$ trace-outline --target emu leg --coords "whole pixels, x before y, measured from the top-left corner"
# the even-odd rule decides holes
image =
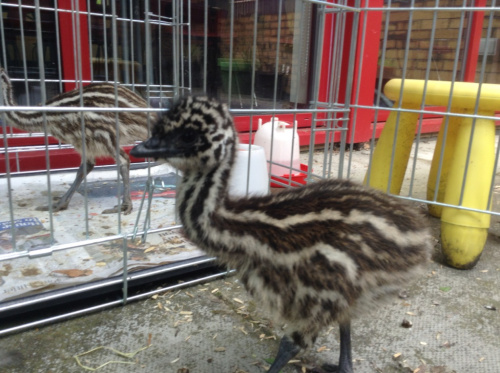
[[[86,175],[88,175],[93,169],[96,163],[89,161],[86,162],[86,173],[84,170],[84,161],[83,161],[79,168],[76,175],[74,182],[64,195],[60,198],[58,202],[52,205],[52,211],[55,212],[67,209],[67,208],[72,197],[79,187]],[[48,211],[50,207],[46,206],[40,206],[35,209],[41,211]]]
[[[339,373],[353,373],[352,358],[351,338],[350,327],[350,321],[339,325],[340,327],[340,348],[339,369]]]
[[[133,206],[130,194],[130,181],[129,177],[130,167],[130,161],[124,150],[120,151],[123,152],[120,167],[120,174],[122,179],[123,185],[123,195],[122,199],[121,210],[124,215],[130,214],[132,212]],[[118,205],[112,208],[104,210],[101,214],[107,214],[118,213],[120,209]]]
[[[329,364],[324,364],[322,367],[325,372],[332,373],[353,373],[352,364],[351,339],[351,324],[348,320],[346,323],[340,324],[340,352],[339,365]]]
[[[327,372],[338,373],[353,373],[352,360],[351,338],[350,333],[350,321],[339,325],[340,329],[340,352],[339,365],[329,364],[324,364],[322,367],[323,370]]]
[[[267,373],[278,373],[301,349],[301,347],[295,344],[289,337],[285,335],[281,340],[279,348],[278,353],[273,363]]]

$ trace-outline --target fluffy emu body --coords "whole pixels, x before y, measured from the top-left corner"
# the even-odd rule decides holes
[[[233,199],[228,197],[228,182],[235,155],[237,136],[231,117],[226,107],[211,99],[200,97],[189,97],[182,100],[161,117],[153,129],[153,137],[133,148],[131,155],[164,159],[184,173],[177,192],[177,208],[187,237],[211,255],[217,256],[219,261],[237,270],[243,284],[249,292],[276,320],[288,324],[276,358],[268,372],[276,373],[301,350],[312,346],[321,329],[335,322],[339,322],[341,339],[339,365],[332,369],[343,373],[352,372],[352,363],[350,337],[350,320],[367,306],[371,308],[378,299],[398,289],[422,271],[430,256],[430,240],[426,225],[414,211],[397,200],[377,191],[340,180],[325,180],[272,195]]]
[[[120,148],[117,157],[117,140],[120,146],[132,143],[137,140],[145,140],[148,135],[148,114],[153,122],[157,119],[156,113],[122,111],[116,116],[115,112],[85,112],[70,111],[66,112],[45,112],[45,118],[47,131],[63,143],[71,144],[82,156],[82,162],[77,172],[76,178],[70,188],[52,207],[52,211],[59,211],[67,208],[72,197],[86,175],[93,170],[96,157],[113,157],[120,166],[120,173],[124,186],[121,210],[124,214],[129,214],[132,210],[132,205],[129,186],[129,175],[130,159],[124,150]],[[82,92],[78,89],[63,93],[47,101],[44,106],[55,107],[81,107],[81,98],[84,107],[116,107],[116,100],[119,108],[148,108],[146,101],[132,91],[117,85],[118,98],[115,93],[115,85],[108,83],[94,83],[83,87]],[[40,111],[5,111],[5,117],[8,125],[30,132],[44,132],[44,113]],[[3,105],[8,106],[18,106],[13,99],[11,82],[5,70],[0,67],[0,83],[2,91]],[[116,207],[105,210],[102,213],[116,213],[120,209]],[[85,124],[85,133],[83,142],[81,122],[82,116]],[[36,210],[49,210],[45,205]],[[85,146],[85,159],[83,156]]]

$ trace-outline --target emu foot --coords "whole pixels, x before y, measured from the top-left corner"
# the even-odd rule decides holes
[[[131,213],[133,209],[133,208],[132,204],[122,204],[121,207],[121,212],[125,215],[127,215]],[[111,214],[118,213],[120,210],[119,206],[117,205],[112,208],[102,211],[102,214]]]
[[[52,212],[58,212],[64,210],[65,210],[68,208],[69,202],[65,202],[67,203],[56,203],[52,205]],[[49,211],[49,206],[39,206],[35,208],[35,210],[40,211]]]

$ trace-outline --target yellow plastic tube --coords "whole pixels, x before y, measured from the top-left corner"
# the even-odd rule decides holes
[[[444,118],[439,132],[432,160],[427,186],[427,200],[434,201],[436,186],[438,190],[436,197],[436,202],[443,202],[450,167],[456,147],[456,140],[461,117],[449,117],[446,135],[446,139],[444,144],[444,148],[438,186],[436,184],[438,177],[439,166],[443,144],[443,140],[445,128],[445,120]],[[442,207],[437,205],[430,204],[428,207],[429,212],[432,216],[441,217],[442,211]]]
[[[481,111],[494,111],[498,109],[500,101],[500,84],[482,84],[481,88],[478,83],[462,82],[456,82],[452,85],[450,81],[435,81],[429,80],[426,85],[425,80],[404,79],[404,83],[402,101],[404,107],[411,107],[409,105],[420,107],[423,97],[424,89],[426,86],[425,105],[430,106],[448,106],[449,102],[450,93],[452,93],[451,107],[455,109],[474,109],[480,88],[480,96],[479,105]],[[403,81],[400,79],[392,79],[384,86],[384,92],[389,99],[398,101]]]
[[[401,108],[419,108],[425,95],[425,105],[449,106],[454,113],[472,113],[478,103],[478,114],[492,116],[500,106],[500,84],[482,84],[463,82],[429,81],[405,79],[393,79],[386,84],[384,91],[388,98],[401,103]],[[428,199],[433,200],[436,187],[438,191],[436,200],[453,205],[459,205],[461,196],[468,151],[471,139],[472,119],[453,117],[449,121],[448,135],[443,145],[443,130],[440,131],[437,147],[435,151],[428,183]],[[487,236],[487,232],[490,222],[490,214],[449,207],[429,207],[432,215],[441,216],[441,225],[442,247],[446,260],[452,266],[458,268],[470,268],[474,266],[482,252]],[[409,156],[418,115],[417,113],[401,113],[395,149],[394,164],[391,181],[389,177],[395,132],[397,113],[393,112],[390,116],[374,152],[369,185],[385,191],[389,189],[390,193],[399,194]],[[494,148],[495,128],[493,120],[476,119],[475,126],[461,206],[482,210],[487,209],[494,164]],[[436,186],[440,154],[443,146],[445,148],[439,184]]]
[[[473,267],[479,259],[486,241],[491,217],[488,213],[484,213],[464,210],[451,207],[443,207],[441,221],[441,233],[443,253],[448,264],[456,268],[467,269]],[[488,209],[488,202],[494,166],[495,126],[493,120],[481,119],[476,119],[463,194],[462,206],[484,210]],[[444,199],[444,203],[456,205],[460,204],[460,196],[462,192],[463,177],[467,160],[467,151],[469,146],[473,121],[472,118],[463,118],[458,130],[455,147],[455,153],[451,162]],[[493,113],[480,113],[484,115],[493,115]]]
[[[398,117],[398,112],[392,111],[387,120],[373,153],[370,176],[366,175],[364,183],[376,189],[393,194],[399,194],[401,189],[415,134],[416,125],[419,114],[411,112],[400,112]],[[395,136],[397,124],[399,118],[399,123],[397,136]],[[392,175],[391,172],[391,159],[394,159],[392,165]],[[394,158],[392,158],[393,150],[394,148]]]

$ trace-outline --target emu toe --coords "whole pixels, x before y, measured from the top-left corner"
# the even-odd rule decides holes
[[[326,363],[321,366],[321,368],[315,368],[315,370],[313,370],[313,373],[342,373],[340,372],[346,373],[350,373],[354,372],[348,367],[341,371],[339,365],[336,364]]]
[[[326,363],[327,364],[324,364],[320,367],[315,367],[310,370],[307,370],[311,373],[337,373],[339,368],[338,365]]]
[[[330,373],[334,373],[339,371],[339,366],[335,364],[334,364],[327,363],[323,364],[321,368],[322,368],[324,372]]]

